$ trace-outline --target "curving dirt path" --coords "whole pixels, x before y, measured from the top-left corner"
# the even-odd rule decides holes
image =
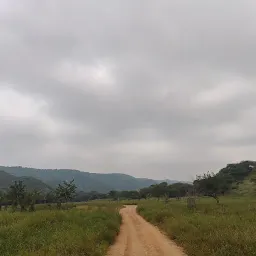
[[[123,222],[121,226],[120,233],[114,245],[110,247],[109,251],[107,256],[185,256],[181,248],[178,247],[175,243],[170,240],[160,232],[157,228],[146,221],[136,212],[136,206],[127,206],[119,211],[122,216]]]

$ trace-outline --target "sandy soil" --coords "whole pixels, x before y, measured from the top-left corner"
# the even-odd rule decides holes
[[[182,249],[160,232],[158,228],[145,221],[142,217],[137,214],[136,210],[136,206],[127,206],[119,211],[122,216],[123,222],[121,226],[120,233],[114,245],[110,247],[109,251],[107,256],[170,256],[184,256]]]

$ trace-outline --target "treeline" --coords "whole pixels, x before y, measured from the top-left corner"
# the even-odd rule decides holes
[[[63,183],[58,185],[55,189],[47,193],[43,193],[37,190],[33,190],[31,191],[27,189],[26,185],[24,185],[23,181],[15,181],[13,185],[12,185],[5,191],[0,191],[0,212],[3,206],[6,211],[10,205],[13,211],[21,210],[19,211],[35,211],[35,204],[46,203],[50,204],[52,203],[56,203],[57,208],[61,210],[62,203],[66,203],[73,200],[76,195],[76,186],[74,183],[74,179],[70,182],[63,181]]]
[[[187,196],[209,196],[215,198],[218,203],[219,201],[219,196],[227,193],[234,188],[246,178],[254,169],[255,171],[256,162],[250,161],[244,161],[237,164],[230,164],[226,167],[222,169],[216,174],[209,172],[196,177],[196,178],[192,184],[182,183],[169,184],[165,182],[159,184],[155,184],[139,190],[129,191],[117,191],[113,190],[108,193],[99,193],[95,191],[87,192],[76,192],[76,186],[73,179],[71,182],[64,182],[58,185],[56,189],[52,190],[47,193],[42,193],[36,190],[30,191],[28,190],[22,181],[16,181],[7,191],[3,192],[0,191],[0,211],[3,205],[5,207],[11,205],[15,212],[18,208],[22,211],[35,211],[35,204],[41,203],[48,204],[56,203],[57,208],[61,208],[62,203],[66,203],[72,201],[77,202],[101,199],[119,200],[128,199],[137,200],[151,198],[163,198],[167,199],[172,198],[179,198]],[[256,179],[252,181],[256,183]]]
[[[113,190],[108,193],[105,194],[94,191],[88,193],[84,192],[80,192],[76,194],[78,195],[73,199],[76,201],[85,201],[101,199],[106,199],[117,200],[130,199],[134,200],[141,199],[146,199],[152,197],[158,198],[165,197],[170,198],[183,197],[187,195],[193,188],[193,184],[182,183],[170,184],[170,185],[165,182],[163,182],[159,184],[152,185],[149,187],[134,191],[117,191]]]
[[[89,193],[82,192],[78,193],[74,200],[81,201],[85,201],[99,199],[109,199],[113,200],[132,199],[140,199],[153,198],[179,198],[187,196],[208,196],[213,198],[219,203],[219,196],[227,194],[251,174],[251,172],[255,170],[256,162],[252,161],[243,161],[236,164],[228,164],[225,168],[221,169],[218,173],[214,174],[209,172],[202,175],[197,176],[192,184],[182,183],[168,184],[164,182],[157,184],[135,191],[115,191],[113,190],[106,194],[98,193],[94,191]],[[254,181],[256,184],[256,180],[251,180]]]
[[[217,174],[211,173],[209,172],[202,175],[196,177],[196,179],[193,183],[195,194],[200,195],[209,196],[215,198],[219,203],[219,196],[229,193],[232,189],[236,189],[238,185],[244,181],[255,169],[256,165],[256,162],[252,161],[243,161],[236,164],[229,164],[224,168],[220,170]],[[256,180],[250,180],[256,183]]]

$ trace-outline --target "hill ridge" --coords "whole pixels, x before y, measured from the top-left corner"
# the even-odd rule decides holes
[[[78,190],[87,192],[91,191],[104,192],[108,192],[111,190],[135,190],[143,188],[155,184],[162,182],[162,180],[156,180],[144,178],[137,178],[127,174],[117,173],[95,173],[85,172],[75,169],[39,169],[30,167],[14,166],[0,166],[0,170],[2,170],[10,174],[14,175],[18,177],[26,176],[35,178],[40,180],[44,183],[52,187],[56,186],[64,180],[70,180],[74,179]],[[177,181],[169,181],[169,183],[173,183]]]

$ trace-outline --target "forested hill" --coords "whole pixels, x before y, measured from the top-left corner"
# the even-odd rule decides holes
[[[243,161],[239,163],[229,164],[224,168],[215,174],[209,172],[197,177],[197,178],[194,182],[194,184],[196,191],[202,194],[206,195],[210,195],[217,198],[217,195],[224,194],[252,195],[256,195],[256,161]]]
[[[18,177],[31,177],[41,181],[51,187],[55,187],[64,180],[72,180],[73,178],[78,189],[87,192],[91,191],[95,191],[104,193],[113,190],[135,190],[150,186],[150,185],[159,183],[163,181],[161,181],[143,178],[136,178],[130,175],[114,173],[110,174],[104,174],[84,172],[78,170],[64,169],[42,169],[28,168],[19,166],[13,167],[0,166],[0,170],[15,176]],[[176,181],[167,180],[168,183],[175,183]]]
[[[239,163],[229,164],[224,168],[219,171],[216,176],[221,180],[223,180],[224,189],[225,189],[229,192],[241,194],[256,194],[256,162],[254,161],[243,161]]]
[[[27,190],[34,190],[34,189],[46,192],[52,189],[51,188],[51,187],[40,180],[32,177],[23,176],[19,177],[13,175],[4,171],[1,171],[0,169],[0,190],[5,190],[16,181],[23,181],[24,185],[29,189]]]
[[[239,163],[238,163],[229,164],[224,168],[219,171],[218,175],[228,178],[229,178],[234,182],[242,181],[254,170],[256,166],[256,162],[254,161],[243,161]]]

